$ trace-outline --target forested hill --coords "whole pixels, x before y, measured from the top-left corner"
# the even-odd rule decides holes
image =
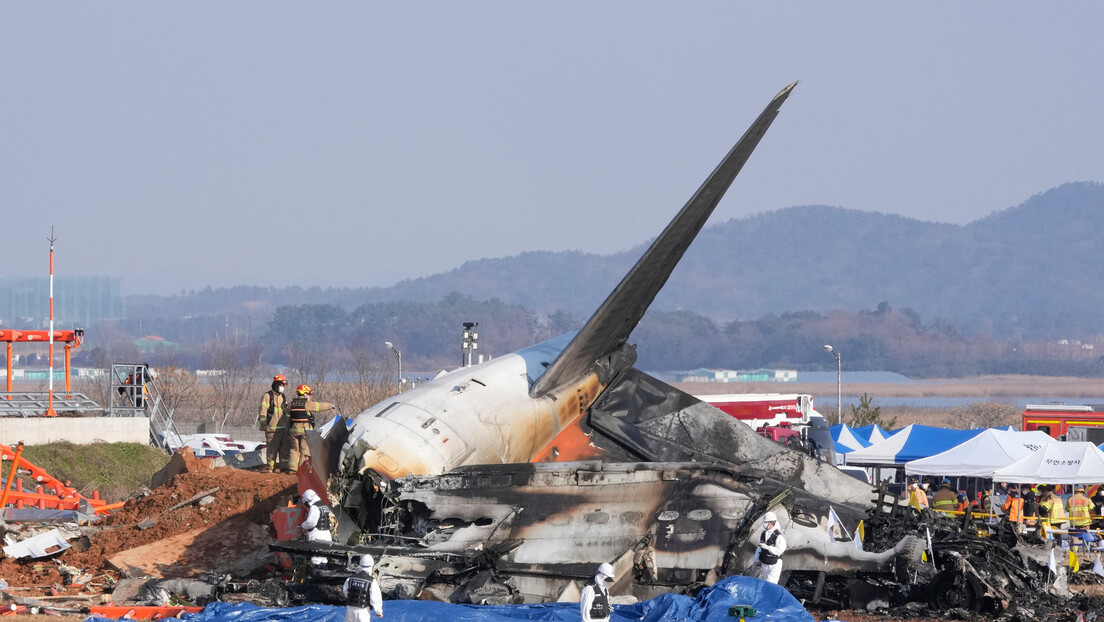
[[[728,221],[704,229],[652,307],[658,310],[687,309],[717,320],[748,319],[786,312],[871,309],[883,301],[918,312],[926,320],[939,320],[966,333],[981,332],[997,337],[1023,338],[1099,333],[1104,320],[1104,249],[1097,239],[1104,226],[1104,184],[1072,182],[1033,197],[1020,205],[962,226],[825,206],[800,206]],[[471,261],[449,272],[399,283],[389,288],[311,290],[309,302],[338,304],[347,308],[367,302],[403,301],[438,301],[455,290],[478,300],[494,298],[548,315],[559,309],[584,318],[596,308],[647,246],[608,256],[571,252],[531,252],[512,257]],[[130,316],[159,315],[178,305],[192,313],[229,313],[248,310],[261,322],[277,306],[304,302],[303,291],[245,287],[170,297],[137,296],[128,298]]]
[[[1070,183],[1033,197],[1022,204],[963,226],[930,222],[884,214],[821,206],[794,207],[729,221],[704,229],[656,301],[656,309],[688,309],[717,320],[748,319],[790,311],[874,308],[881,301],[916,310],[923,318],[941,319],[965,332],[985,331],[1010,336],[1098,332],[1104,324],[1104,244],[1099,243],[1104,227],[1104,184]],[[438,300],[449,291],[462,291],[478,299],[496,297],[543,312],[562,309],[586,318],[645,249],[647,244],[606,258],[582,253],[533,252],[514,257],[473,261],[445,274],[404,282],[378,293],[391,299]]]

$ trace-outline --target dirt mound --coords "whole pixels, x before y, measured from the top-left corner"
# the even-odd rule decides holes
[[[105,565],[106,559],[119,552],[218,524],[235,517],[242,517],[256,524],[271,528],[271,511],[287,504],[296,492],[296,477],[291,475],[259,473],[226,467],[210,469],[196,464],[188,464],[193,470],[177,475],[147,496],[130,500],[128,505],[101,518],[96,524],[97,530],[89,538],[92,546],[83,551],[67,550],[56,561],[98,575],[118,576]],[[0,563],[0,577],[13,586],[40,586],[61,583],[61,578],[54,561],[4,558]],[[218,491],[211,495],[215,502],[201,506],[194,503],[172,510],[173,506],[216,487]],[[154,521],[153,525],[143,529],[137,526],[147,520]]]

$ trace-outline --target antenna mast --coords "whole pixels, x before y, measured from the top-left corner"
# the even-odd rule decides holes
[[[49,280],[49,349],[48,394],[48,409],[45,416],[58,416],[53,408],[54,352],[54,276],[53,265],[54,243],[56,239],[54,236],[54,229],[52,225],[50,237],[47,239],[50,243],[49,262],[50,277]]]

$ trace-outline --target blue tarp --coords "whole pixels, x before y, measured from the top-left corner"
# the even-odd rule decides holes
[[[757,611],[755,622],[816,622],[813,618],[789,592],[779,586],[750,577],[728,577],[712,587],[704,589],[694,598],[673,594],[665,594],[650,600],[630,605],[614,605],[611,622],[645,621],[730,622],[729,609],[737,605],[749,605]],[[571,622],[580,620],[578,603],[554,603],[527,605],[461,605],[424,601],[400,600],[384,602],[384,620],[406,622],[501,622],[532,620],[559,622]],[[218,602],[207,606],[202,613],[183,617],[190,622],[343,622],[345,613],[344,607],[313,605],[290,608],[263,608],[248,604],[234,604]]]

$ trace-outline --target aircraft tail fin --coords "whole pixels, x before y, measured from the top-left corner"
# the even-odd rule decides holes
[[[540,397],[563,383],[581,376],[598,360],[614,352],[625,343],[687,249],[707,220],[777,115],[782,104],[796,85],[796,81],[779,92],[701,186],[558,357],[530,387],[531,397]]]

